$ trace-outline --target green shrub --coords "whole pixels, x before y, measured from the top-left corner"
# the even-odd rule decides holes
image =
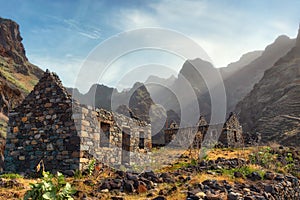
[[[257,172],[261,177],[262,179],[264,176],[265,172],[263,171],[252,168],[249,166],[241,166],[243,167],[228,169],[226,169],[216,170],[220,173],[224,175],[226,175],[232,178],[234,178],[234,173],[237,172],[241,173],[244,177],[245,177],[250,174],[254,172]]]
[[[9,173],[7,174],[2,174],[1,173],[0,178],[13,179],[19,178],[23,178],[24,177],[18,174]]]
[[[27,191],[24,197],[24,200],[30,200],[28,199],[37,200],[73,200],[72,196],[76,191],[71,185],[70,183],[66,182],[64,175],[62,173],[58,172],[56,176],[53,175],[49,172],[42,172],[43,176],[42,181],[34,184],[30,183],[31,190]]]
[[[277,154],[272,154],[272,149],[269,147],[264,147],[266,148],[262,148],[257,152],[253,153],[249,155],[250,162],[253,164],[257,164],[267,168],[270,169],[274,166],[274,165],[275,160],[276,162]]]

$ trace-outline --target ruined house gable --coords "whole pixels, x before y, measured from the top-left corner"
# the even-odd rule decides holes
[[[224,128],[223,126],[224,129],[229,129],[240,130],[241,128],[241,126],[238,119],[236,114],[232,112],[229,115],[229,116],[224,124]]]
[[[78,138],[75,125],[72,119],[72,101],[56,74],[46,71],[32,92],[26,97],[22,103],[9,114],[9,119],[5,153],[5,170],[17,172],[24,170],[34,171],[37,164],[43,159],[46,169],[60,169],[65,170],[78,167],[78,158],[75,156],[79,154],[80,146],[80,139]]]
[[[236,114],[235,114],[231,112],[225,123],[223,127],[223,130],[219,139],[219,140],[224,146],[235,147],[240,147],[244,145],[244,142],[242,130],[242,126],[241,126],[237,117]]]
[[[29,105],[33,108],[37,106],[39,106],[43,103],[47,103],[49,104],[45,105],[45,108],[53,106],[50,104],[56,104],[58,105],[62,103],[68,103],[68,104],[72,103],[71,101],[71,97],[63,86],[60,79],[59,78],[55,73],[52,73],[47,70],[34,88],[31,92],[23,101],[19,106],[14,109],[14,111],[18,111],[20,109],[24,109],[29,107]],[[54,98],[51,97],[56,97]]]
[[[208,124],[204,116],[200,116],[199,121],[198,120],[197,126],[207,126]]]

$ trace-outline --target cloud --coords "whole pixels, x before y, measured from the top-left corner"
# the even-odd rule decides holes
[[[262,3],[258,2],[254,5],[248,2],[243,5],[237,5],[212,1],[175,1],[164,0],[156,2],[151,2],[146,5],[144,9],[129,7],[123,8],[119,13],[114,16],[114,27],[121,31],[137,28],[150,27],[161,27],[176,30],[186,35],[194,40],[207,51],[217,68],[225,66],[231,62],[238,60],[241,55],[250,51],[263,49],[269,44],[278,36],[282,34],[294,35],[297,26],[291,22],[287,23],[287,19],[283,17],[280,19],[274,17],[273,14],[278,11],[270,9]],[[261,9],[258,13],[255,9],[255,6],[261,6]],[[288,15],[288,13],[281,12],[284,15]]]
[[[81,23],[77,20],[71,19],[63,19],[53,16],[46,16],[48,17],[59,23],[59,25],[66,29],[71,30],[71,31],[79,34],[90,39],[94,39],[96,40],[101,38],[101,30],[98,28],[94,26],[89,25],[86,23]]]

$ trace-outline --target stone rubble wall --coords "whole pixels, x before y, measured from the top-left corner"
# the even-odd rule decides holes
[[[9,118],[8,129],[5,152],[5,171],[20,172],[31,172],[35,171],[38,164],[42,159],[46,170],[58,169],[62,170],[77,169],[79,164],[79,151],[80,149],[79,140],[74,122],[71,117],[72,115],[72,101],[66,92],[60,86],[61,83],[54,74],[49,74],[49,76],[45,76],[35,88],[23,102],[23,103],[9,114]]]
[[[143,163],[148,160],[147,153],[151,151],[151,129],[150,125],[144,123],[127,117],[126,116],[114,113],[101,109],[95,109],[83,105],[75,104],[73,106],[73,116],[80,139],[80,149],[81,155],[89,154],[99,161],[112,166],[122,165],[122,129],[127,128],[130,132],[130,155],[130,164],[139,163]],[[109,147],[101,147],[100,144],[101,130],[100,123],[110,124],[109,133],[110,131]],[[91,160],[83,156],[80,159],[80,169],[84,169]],[[139,147],[139,142],[140,132],[144,132],[144,149],[142,153]]]
[[[54,172],[57,170],[62,171],[82,169],[90,163],[91,156],[104,164],[120,165],[125,154],[122,150],[122,129],[127,128],[130,132],[129,153],[128,164],[135,163],[143,164],[146,160],[145,155],[151,151],[151,126],[147,123],[101,109],[96,109],[87,106],[81,105],[69,95],[56,74],[47,71],[33,90],[18,107],[9,114],[8,129],[5,152],[5,171],[12,172],[34,172],[41,161],[44,163],[45,170]],[[109,124],[110,137],[108,141],[109,147],[100,147],[101,127],[101,123]],[[144,148],[139,150],[140,132],[144,133]]]

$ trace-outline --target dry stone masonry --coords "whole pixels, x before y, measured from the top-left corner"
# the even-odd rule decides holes
[[[196,132],[195,137],[193,134],[193,147],[200,148],[202,143],[205,142],[214,142],[215,146],[230,147],[240,147],[244,145],[242,127],[239,122],[237,116],[233,113],[231,113],[224,124],[209,125],[203,116],[200,116],[199,121],[196,127],[186,127],[180,128],[175,122],[171,123],[169,128],[164,130],[165,136],[165,146],[175,139],[175,136],[182,135],[188,135],[188,132]],[[216,132],[221,129],[221,133]],[[206,136],[206,141],[204,140]]]
[[[46,71],[44,75],[34,89],[17,108],[10,112],[5,152],[5,171],[20,172],[28,172],[35,171],[39,163],[43,161],[46,170],[53,171],[62,171],[82,169],[90,162],[90,158],[94,158],[107,164],[116,165],[129,165],[137,163],[146,165],[147,155],[151,150],[151,129],[150,125],[142,121],[130,118],[101,109],[96,109],[82,105],[72,99],[63,86],[60,80],[56,74]]]

